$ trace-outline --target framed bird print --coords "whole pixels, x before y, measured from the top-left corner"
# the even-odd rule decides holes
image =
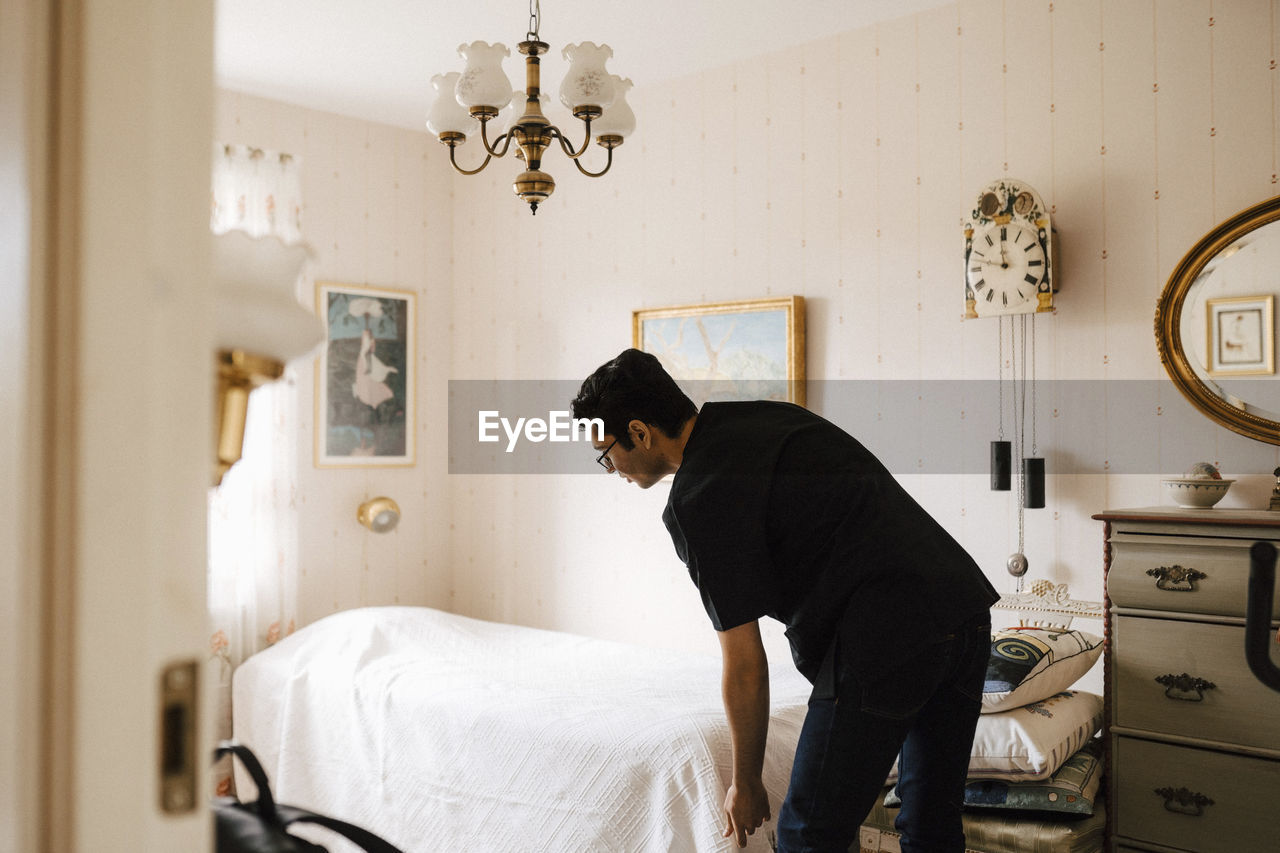
[[[315,444],[314,457],[316,467],[412,466],[414,462],[414,379],[415,296],[411,292],[328,282],[316,282],[317,308],[328,332],[316,366]]]

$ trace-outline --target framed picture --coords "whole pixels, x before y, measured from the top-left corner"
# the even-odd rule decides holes
[[[1206,362],[1210,376],[1253,375],[1274,374],[1274,342],[1273,295],[1260,295],[1211,299],[1206,300],[1208,358]]]
[[[409,466],[414,464],[414,365],[415,295],[410,292],[317,281],[317,309],[327,328],[327,337],[316,368],[315,466],[319,467]]]
[[[805,346],[804,301],[802,295],[776,298],[633,310],[633,346],[658,357],[662,364],[699,406],[708,400],[777,399],[805,405]]]

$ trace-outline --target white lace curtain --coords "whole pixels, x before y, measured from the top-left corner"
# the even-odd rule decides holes
[[[242,459],[226,473],[220,486],[210,491],[208,514],[208,600],[213,629],[210,646],[210,663],[216,695],[215,736],[220,739],[231,736],[231,672],[241,661],[292,632],[296,621],[298,536],[296,442],[297,392],[294,371],[287,367],[283,378],[251,392]],[[217,144],[213,155],[211,225],[215,234],[238,229],[256,237],[275,235],[288,244],[302,241],[299,163],[289,155],[251,147]],[[231,791],[230,764],[224,761],[215,771],[214,787],[220,794]]]

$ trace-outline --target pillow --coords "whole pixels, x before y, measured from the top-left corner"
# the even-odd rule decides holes
[[[987,714],[980,717],[970,758],[969,777],[973,778],[1024,781],[1047,779],[1101,729],[1104,702],[1100,695],[1078,691],[1064,691],[1039,702],[999,713]]]
[[[964,805],[970,809],[1048,812],[1058,815],[1093,815],[1095,801],[1100,785],[1102,765],[1100,756],[1101,742],[1094,738],[1073,755],[1048,780],[1016,782],[990,779],[971,780],[965,785]],[[884,806],[892,808],[901,805],[894,787],[885,795]]]
[[[970,779],[1000,779],[1012,781],[1035,781],[1048,779],[1101,729],[1103,706],[1102,696],[1080,691],[1065,691],[1036,703],[1007,711],[980,715],[971,751],[968,775]],[[889,785],[897,780],[896,762],[888,778]]]
[[[1007,710],[1043,700],[1069,688],[1094,665],[1102,650],[1102,638],[1076,630],[1036,628],[1012,628],[1003,630],[993,635],[984,684],[982,713],[987,714]]]

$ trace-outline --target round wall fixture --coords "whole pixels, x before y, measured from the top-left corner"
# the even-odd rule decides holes
[[[357,514],[357,518],[362,525],[376,533],[389,532],[395,528],[400,518],[400,509],[394,500],[388,497],[377,497],[360,504]]]

